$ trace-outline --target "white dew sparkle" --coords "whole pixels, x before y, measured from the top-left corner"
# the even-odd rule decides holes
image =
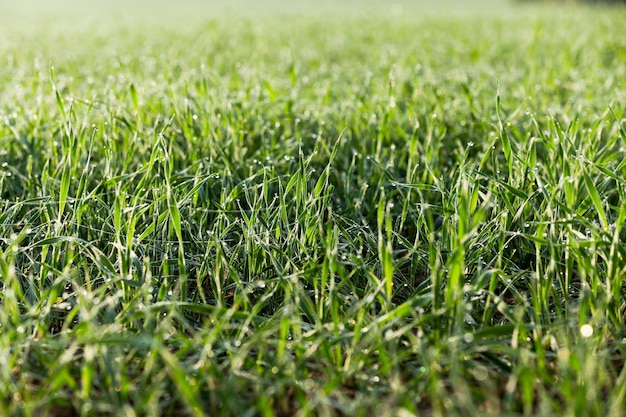
[[[594,331],[592,326],[588,324],[583,324],[585,325],[581,326],[580,331],[581,335],[585,338],[591,337],[592,336]]]

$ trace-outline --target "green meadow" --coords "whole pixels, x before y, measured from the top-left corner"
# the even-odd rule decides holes
[[[124,1],[96,2],[27,0],[0,4],[0,416],[587,416],[620,417],[626,408],[626,14],[625,8],[499,1],[313,1],[279,2]]]

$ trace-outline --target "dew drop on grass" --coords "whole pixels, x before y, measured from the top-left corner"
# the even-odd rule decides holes
[[[489,375],[488,370],[485,366],[479,365],[472,371],[474,376],[476,380],[481,382],[487,380],[487,379]]]
[[[585,338],[588,338],[592,336],[594,331],[592,326],[588,324],[583,324],[585,325],[581,326],[580,331],[581,335]]]

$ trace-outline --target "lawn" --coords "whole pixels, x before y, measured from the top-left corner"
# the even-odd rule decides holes
[[[626,407],[626,74],[626,9],[615,7],[527,5],[503,1],[293,2],[211,1],[97,2],[24,0],[0,5],[0,416],[414,416],[622,416]]]

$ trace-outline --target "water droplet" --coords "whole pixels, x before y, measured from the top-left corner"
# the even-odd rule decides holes
[[[581,326],[580,331],[581,335],[585,338],[588,338],[592,336],[594,331],[592,326],[588,324],[583,324],[585,325]]]

